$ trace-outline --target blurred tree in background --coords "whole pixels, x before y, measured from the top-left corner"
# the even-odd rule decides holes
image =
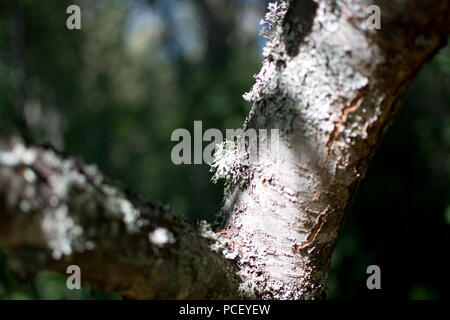
[[[0,126],[7,129],[18,128],[40,142],[48,142],[71,154],[78,155],[87,162],[97,164],[102,171],[144,196],[170,203],[175,211],[192,219],[212,219],[220,207],[223,186],[211,184],[208,165],[174,165],[169,157],[175,142],[170,141],[172,130],[186,128],[193,133],[193,120],[202,120],[204,128],[241,128],[250,107],[240,96],[249,90],[260,67],[263,41],[258,35],[259,22],[265,10],[266,0],[119,0],[97,1],[8,0],[0,2]],[[377,155],[355,199],[334,255],[329,285],[330,298],[350,298],[367,297],[424,299],[449,297],[444,276],[450,266],[449,249],[428,244],[450,244],[450,52],[447,48],[424,70],[405,100],[405,105]],[[0,298],[116,298],[89,288],[76,295],[66,290],[64,277],[51,273],[38,275],[29,288],[20,287],[9,274],[2,254],[0,258]],[[380,265],[382,272],[382,291],[374,292],[366,289],[366,267],[372,264]],[[71,4],[80,5],[82,12],[82,31],[69,31],[66,27],[66,8]]]

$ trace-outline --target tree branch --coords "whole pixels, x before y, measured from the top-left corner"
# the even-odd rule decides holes
[[[218,299],[237,298],[239,280],[232,264],[212,249],[220,247],[206,224],[194,226],[159,203],[146,201],[109,181],[92,165],[86,165],[80,161],[66,156],[52,149],[28,145],[15,137],[0,142],[0,245],[10,253],[10,265],[15,273],[23,278],[42,270],[51,269],[65,273],[68,265],[75,264],[81,267],[83,281],[87,284],[95,284],[129,298],[140,299],[170,298],[187,299]]]
[[[317,0],[284,1],[269,5],[266,21],[268,42],[264,50],[265,58],[262,68],[251,91],[244,96],[253,106],[245,124],[246,129],[277,128],[281,131],[279,151],[275,160],[271,149],[264,150],[257,164],[229,166],[238,169],[226,175],[232,176],[234,185],[229,189],[218,221],[223,237],[238,258],[239,273],[246,283],[251,283],[256,295],[266,299],[313,299],[325,297],[327,275],[332,255],[345,212],[359,182],[365,173],[376,147],[395,116],[401,98],[423,65],[445,44],[449,28],[450,1],[432,0],[423,1],[389,0],[345,0],[341,1]],[[366,10],[372,3],[381,7],[381,30],[369,29],[366,22],[370,14]],[[236,158],[236,162],[245,157],[241,152]]]

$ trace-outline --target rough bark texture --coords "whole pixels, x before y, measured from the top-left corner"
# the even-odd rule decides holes
[[[53,150],[25,144],[21,140],[6,139],[0,147],[0,245],[11,252],[11,267],[22,276],[47,268],[62,270],[72,262],[81,266],[84,280],[132,298],[223,298],[312,299],[324,297],[330,260],[347,206],[377,146],[396,113],[398,102],[424,63],[444,45],[449,28],[449,0],[314,0],[284,1],[270,5],[266,18],[268,42],[264,51],[265,59],[254,88],[244,96],[253,106],[244,128],[278,128],[281,133],[277,158],[264,149],[258,164],[245,165],[239,160],[246,158],[245,151],[219,163],[217,172],[231,179],[217,225],[217,233],[211,232],[205,224],[194,227],[162,206],[142,199],[107,181],[95,168],[61,155]],[[382,30],[368,30],[366,7],[373,4],[381,6]]]
[[[218,223],[233,255],[237,257],[240,273],[251,295],[269,299],[312,299],[324,297],[330,260],[345,212],[358,183],[365,172],[376,147],[395,115],[398,102],[425,62],[444,45],[449,26],[449,1],[358,1],[354,0],[326,1],[282,1],[278,4],[270,4],[266,18],[268,26],[268,42],[264,51],[265,61],[252,90],[243,97],[254,105],[245,124],[245,128],[278,128],[281,132],[278,158],[274,160],[269,149],[256,164],[227,175],[233,177],[233,186],[229,188]],[[373,4],[380,5],[382,17],[382,30],[368,30],[366,8]],[[246,158],[238,154],[237,159]]]
[[[51,149],[25,144],[22,140],[16,138],[3,140],[0,145],[0,245],[10,253],[10,265],[15,274],[23,278],[45,269],[57,270],[65,274],[68,266],[74,264],[80,266],[85,284],[95,284],[129,298],[142,299],[168,298],[187,299],[210,298],[238,298],[238,279],[234,266],[220,256],[214,234],[204,223],[194,227],[182,217],[171,212],[169,208],[158,203],[146,201],[107,180],[94,165],[85,165],[81,161],[67,157]]]

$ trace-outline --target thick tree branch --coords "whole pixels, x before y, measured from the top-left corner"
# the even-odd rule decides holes
[[[18,138],[2,140],[0,147],[0,246],[11,253],[10,264],[16,274],[24,278],[41,270],[52,269],[65,273],[68,266],[74,264],[80,266],[84,283],[98,285],[105,289],[114,291],[128,298],[143,299],[165,298],[194,299],[238,298],[238,279],[233,266],[213,249],[221,246],[214,241],[214,235],[204,223],[196,227],[158,203],[146,201],[107,180],[95,167],[62,155],[54,150],[25,144]]]
[[[279,128],[281,133],[279,152],[275,161],[272,156],[273,150],[266,150],[259,163],[244,167],[238,163],[227,167],[239,169],[226,174],[233,177],[233,185],[227,194],[218,223],[224,239],[237,257],[241,276],[256,289],[253,294],[268,299],[311,299],[324,297],[330,260],[346,210],[359,181],[364,174],[375,149],[395,115],[400,100],[423,65],[445,44],[449,28],[449,0],[434,0],[418,1],[402,0],[344,0],[340,1],[320,0],[285,1],[269,5],[269,12],[266,16],[269,40],[264,51],[266,57],[253,89],[244,97],[254,105],[246,122],[246,129]],[[368,28],[366,22],[370,14],[366,9],[373,4],[381,6],[382,30]],[[246,158],[240,153],[236,159]]]

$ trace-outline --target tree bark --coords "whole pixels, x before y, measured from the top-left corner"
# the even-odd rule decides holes
[[[395,115],[399,101],[425,62],[444,44],[449,27],[449,1],[283,1],[277,5],[271,5],[267,18],[270,30],[265,52],[266,58],[252,90],[244,96],[253,106],[244,129],[279,128],[281,133],[278,157],[274,160],[269,149],[257,164],[246,167],[227,165],[238,170],[226,174],[233,177],[233,184],[227,193],[219,223],[223,236],[237,256],[241,276],[251,289],[251,295],[269,299],[312,299],[324,297],[330,260],[346,210],[359,181],[363,177],[375,149]],[[381,6],[382,30],[368,30],[366,24],[368,16],[366,9],[371,3]]]
[[[114,291],[123,296],[136,299],[198,299],[202,298],[217,299],[237,298],[239,279],[234,266],[218,252],[220,248],[211,229],[204,223],[194,227],[181,216],[174,214],[169,208],[158,203],[144,200],[127,190],[107,180],[94,165],[85,165],[79,160],[68,157],[52,149],[26,144],[18,138],[3,139],[0,148],[0,245],[10,253],[10,267],[14,273],[23,279],[42,270],[50,269],[66,273],[67,266],[75,264],[81,268],[83,284],[95,284],[108,291]]]
[[[247,164],[240,161],[246,157],[245,150],[223,163],[227,165],[216,172],[219,177],[231,178],[214,234],[205,224],[195,227],[157,204],[145,201],[108,182],[93,168],[49,150],[10,140],[0,148],[0,244],[13,252],[13,268],[24,275],[45,268],[63,269],[69,263],[79,264],[84,273],[83,279],[131,298],[222,298],[311,299],[324,298],[330,260],[347,207],[381,139],[395,116],[401,98],[421,68],[445,43],[449,30],[450,0],[372,0],[314,0],[293,1],[284,0],[270,6],[266,16],[268,41],[264,51],[265,59],[255,85],[244,97],[252,103],[252,109],[244,125],[245,129],[279,129],[281,133],[277,157],[263,149],[258,163]],[[370,14],[365,10],[373,3],[381,8],[382,25],[380,30],[368,30],[366,22]]]

